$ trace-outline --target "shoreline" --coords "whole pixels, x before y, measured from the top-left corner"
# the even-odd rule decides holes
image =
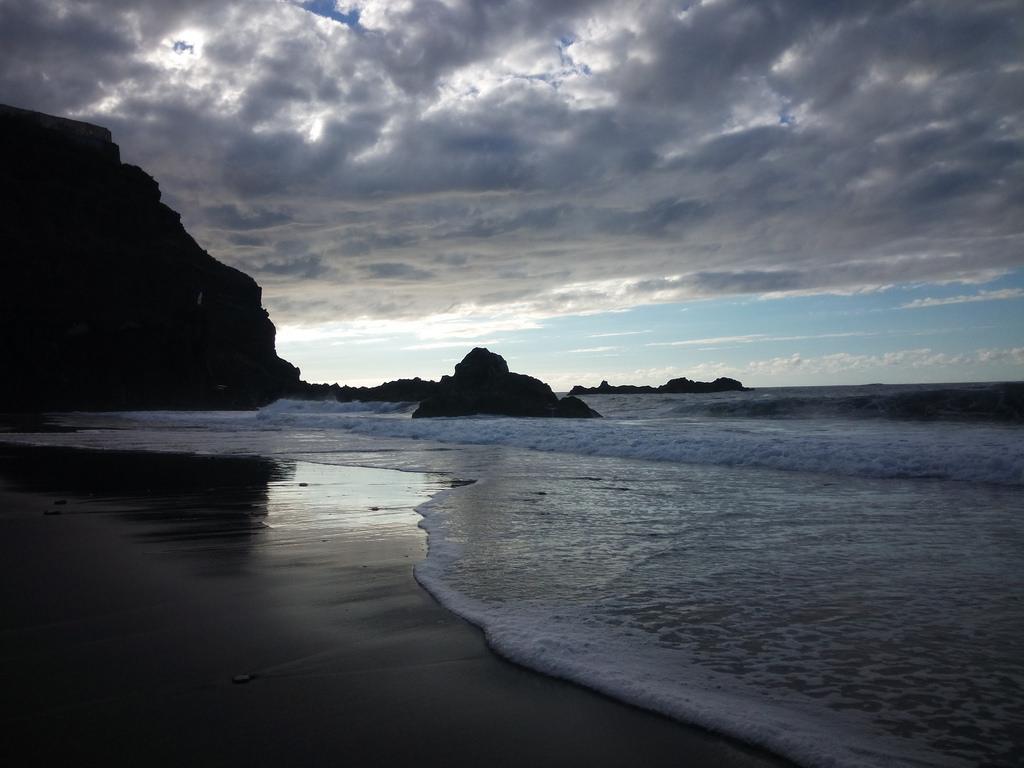
[[[636,765],[780,766],[789,764],[760,750],[622,703],[568,682],[544,676],[503,659],[488,648],[480,630],[442,607],[414,578],[412,564],[425,554],[426,532],[398,518],[413,511],[391,509],[383,537],[314,525],[285,532],[264,526],[277,489],[285,489],[298,509],[316,508],[310,489],[352,492],[362,501],[371,482],[340,467],[327,468],[334,482],[302,486],[275,462],[258,459],[30,448],[0,442],[0,522],[6,568],[2,646],[7,711],[15,712],[10,731],[37,763],[71,761],[122,764],[308,764],[337,759],[364,765],[403,765],[431,756],[452,765]]]

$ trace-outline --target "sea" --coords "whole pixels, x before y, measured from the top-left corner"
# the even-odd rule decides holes
[[[567,679],[633,704],[767,748],[804,766],[1012,766],[1024,764],[1024,424],[1019,383],[755,389],[749,392],[584,396],[604,419],[579,420],[479,417],[411,419],[415,404],[278,401],[258,411],[61,414],[51,418],[75,431],[3,436],[5,440],[96,448],[264,456],[295,465],[342,465],[444,476],[451,481],[417,509],[428,536],[428,555],[414,567],[417,580],[445,606],[482,628],[496,653],[546,675]]]

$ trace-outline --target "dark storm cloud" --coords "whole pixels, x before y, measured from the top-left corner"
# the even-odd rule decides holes
[[[362,267],[362,271],[369,277],[384,280],[410,280],[415,281],[428,280],[434,277],[433,273],[405,263],[379,262]]]
[[[244,209],[236,205],[229,204],[204,208],[203,212],[209,225],[236,230],[266,229],[289,221],[293,218],[288,212],[258,208]]]
[[[341,249],[346,256],[365,255],[412,245],[418,240],[412,233],[402,232],[391,234],[387,232],[380,232],[367,228],[354,227],[343,237],[338,241]]]
[[[1020,2],[715,2],[359,1],[337,3],[59,1],[0,0],[0,101],[91,120],[112,128],[126,158],[152,172],[199,241],[221,259],[268,277],[267,302],[285,321],[380,313],[410,316],[466,306],[511,305],[539,312],[587,311],[698,295],[861,289],[901,282],[986,279],[1022,264],[1024,185],[1024,24]]]
[[[709,204],[703,200],[685,200],[669,198],[656,201],[641,210],[632,212],[609,211],[598,221],[603,229],[610,233],[625,235],[633,234],[648,237],[662,236],[669,234],[678,227],[705,219],[711,215]]]
[[[242,233],[233,233],[228,236],[228,241],[235,245],[249,247],[257,247],[265,245],[267,241],[264,237]]]
[[[279,261],[268,261],[252,265],[252,269],[258,274],[266,274],[278,276],[292,277],[309,279],[318,278],[324,275],[328,270],[323,264],[320,256],[306,254]]]
[[[70,7],[65,14],[56,14],[51,4],[28,2],[0,2],[0,47],[4,63],[0,70],[0,92],[6,102],[48,109],[59,112],[82,107],[103,93],[100,81],[120,79],[123,75],[121,70],[133,48],[124,29],[114,19],[108,20],[87,8]]]

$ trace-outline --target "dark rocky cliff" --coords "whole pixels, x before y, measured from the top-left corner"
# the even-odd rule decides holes
[[[10,108],[0,108],[0,283],[0,411],[149,408],[241,408],[261,405],[297,387],[300,371],[275,354],[275,328],[261,305],[261,289],[252,278],[215,260],[188,235],[175,212],[160,202],[158,183],[139,168],[119,163],[118,151],[103,128]]]

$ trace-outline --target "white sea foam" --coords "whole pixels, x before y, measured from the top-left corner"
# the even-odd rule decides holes
[[[260,409],[258,418],[266,420],[286,416],[300,414],[369,414],[378,415],[411,413],[418,404],[409,402],[364,402],[360,401],[342,402],[331,400],[298,400],[282,399]]]
[[[1024,585],[1019,548],[1024,505],[1010,489],[933,481],[837,480],[825,483],[811,474],[787,479],[775,471],[683,468],[617,460],[517,453],[505,455],[501,467],[474,486],[440,495],[419,508],[430,536],[430,554],[416,569],[417,578],[449,608],[484,628],[491,646],[510,659],[551,675],[570,679],[637,705],[759,744],[808,766],[1012,765],[1021,743],[1019,687],[1024,681],[1024,663],[1012,649],[1024,624],[1024,611],[1013,595]]]
[[[606,416],[618,418],[732,418],[811,419],[815,418],[917,420],[1024,424],[1024,382],[931,385],[887,385],[768,388],[749,391],[696,394],[602,395],[585,396],[592,406]]]
[[[488,417],[425,419],[395,418],[369,418],[340,407],[353,404],[323,404],[300,401],[280,401],[260,411],[256,419],[262,425],[325,430],[343,430],[366,436],[428,440],[449,444],[499,445],[550,452],[666,462],[765,468],[879,478],[935,478],[1014,485],[1024,484],[1024,442],[1020,426],[883,421],[851,422],[828,420],[801,421],[660,419],[561,420],[554,426],[550,420]],[[404,415],[406,410],[393,409],[392,416]]]

